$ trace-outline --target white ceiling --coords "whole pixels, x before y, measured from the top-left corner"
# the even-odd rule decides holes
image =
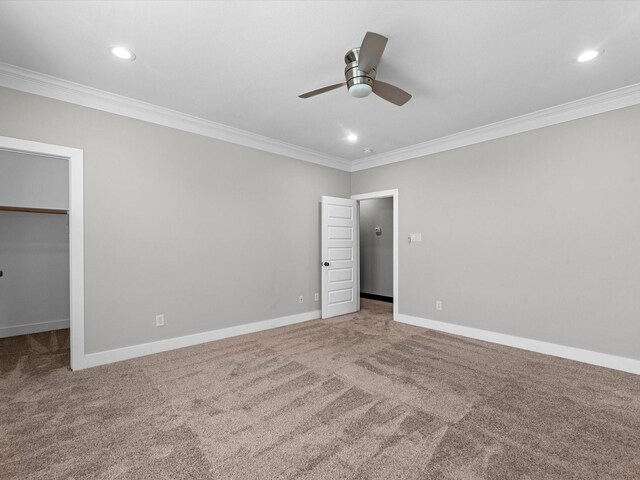
[[[380,154],[640,82],[640,1],[455,1],[439,2],[365,1],[327,1],[103,2],[0,1],[0,61],[160,106],[352,161],[364,157],[365,146]],[[345,51],[359,45],[367,29],[390,37],[378,71],[378,79],[393,83],[413,94],[412,101],[400,108],[372,95],[364,99],[351,98],[344,88],[302,101],[297,94],[343,80]],[[128,44],[138,57],[135,62],[118,61],[106,49],[111,44]],[[605,48],[605,54],[591,63],[579,64],[572,60],[587,48]],[[360,136],[356,145],[346,141],[348,131]]]

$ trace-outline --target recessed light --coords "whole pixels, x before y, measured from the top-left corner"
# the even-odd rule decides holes
[[[358,136],[356,134],[352,133],[351,133],[347,135],[347,140],[351,142],[356,142],[358,140]]]
[[[126,47],[122,46],[110,46],[109,49],[111,53],[119,59],[133,61],[136,57],[134,53]]]
[[[603,51],[604,50],[586,50],[577,57],[576,60],[577,62],[582,63],[587,62],[596,58],[601,55],[602,55]]]

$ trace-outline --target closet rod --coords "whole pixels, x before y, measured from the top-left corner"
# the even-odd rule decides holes
[[[68,210],[58,209],[34,208],[19,207],[11,206],[0,206],[0,211],[26,212],[32,213],[55,214],[68,214]]]

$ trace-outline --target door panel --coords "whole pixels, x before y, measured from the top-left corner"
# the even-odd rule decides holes
[[[328,271],[328,282],[331,283],[341,282],[348,281],[353,281],[353,268],[337,268]]]
[[[339,315],[355,312],[359,309],[358,262],[358,220],[357,201],[349,199],[323,196],[321,200],[322,208],[322,307],[322,318],[328,318]]]

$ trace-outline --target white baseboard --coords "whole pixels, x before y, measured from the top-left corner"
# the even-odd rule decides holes
[[[85,354],[80,366],[74,370],[82,369],[97,366],[171,350],[195,345],[222,339],[275,328],[303,322],[320,318],[321,314],[320,310],[313,311],[246,324],[214,330],[142,344],[89,354]]]
[[[13,326],[0,327],[0,338],[37,333],[46,331],[50,331],[69,328],[70,323],[69,319],[64,319],[62,320],[57,320]]]
[[[418,317],[398,313],[397,321],[416,326],[471,338],[554,356],[640,375],[640,360],[628,358],[561,345],[499,333]]]

